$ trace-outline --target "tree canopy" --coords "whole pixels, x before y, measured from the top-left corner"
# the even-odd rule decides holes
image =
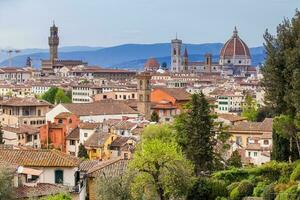
[[[63,89],[55,87],[51,87],[49,90],[42,95],[42,99],[48,101],[48,102],[53,104],[64,103],[70,103],[72,102],[72,98],[70,92],[65,92]]]
[[[274,110],[276,115],[286,115],[286,117],[281,116],[281,121],[285,119],[291,119],[287,121],[294,123],[294,126],[299,123],[300,109],[300,47],[299,43],[300,39],[300,12],[298,10],[292,20],[286,19],[277,27],[277,35],[273,36],[267,30],[264,36],[265,40],[265,47],[267,56],[265,64],[262,68],[263,77],[262,84],[265,90],[265,96],[266,104]],[[299,158],[299,155],[295,156],[293,151],[295,143],[297,144],[298,137],[291,137],[295,134],[289,134],[288,138],[284,137],[281,130],[275,130],[274,134],[280,134],[272,137],[276,138],[273,148],[274,155],[276,155],[275,159],[280,158],[285,160],[292,157]],[[283,149],[290,149],[284,156],[282,153],[287,152]],[[289,147],[283,146],[284,145],[289,145]]]

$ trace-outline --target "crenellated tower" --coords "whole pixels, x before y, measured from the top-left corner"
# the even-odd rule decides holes
[[[50,50],[50,60],[53,65],[54,63],[54,61],[58,59],[58,48],[59,42],[58,31],[58,27],[55,26],[55,24],[54,22],[52,27],[50,27],[50,36],[48,38],[48,42]]]

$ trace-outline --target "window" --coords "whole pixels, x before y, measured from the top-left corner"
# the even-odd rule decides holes
[[[248,157],[252,156],[251,155],[251,152],[248,152]]]
[[[73,123],[72,122],[72,119],[69,119],[69,124]]]
[[[62,118],[61,120],[60,118],[58,121],[59,124],[62,124],[63,122]]]
[[[58,184],[62,184],[63,182],[63,170],[55,170],[55,183]]]
[[[264,142],[264,145],[269,145],[269,140],[264,140],[263,144]]]
[[[257,157],[257,152],[254,152],[254,157]]]
[[[238,145],[242,145],[242,140],[241,136],[236,136],[236,142]]]
[[[34,140],[37,140],[37,135],[34,135]]]
[[[71,145],[75,145],[75,140],[70,140],[69,144]]]
[[[88,137],[88,133],[84,133],[84,137]]]
[[[41,116],[41,110],[38,109],[38,116]]]

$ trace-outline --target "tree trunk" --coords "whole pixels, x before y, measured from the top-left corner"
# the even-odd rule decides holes
[[[299,159],[300,157],[300,150],[299,139],[297,135],[295,138],[298,152]]]
[[[292,154],[292,137],[290,137],[290,141],[289,148],[290,146],[289,151],[289,163],[292,163],[292,157],[291,152]]]

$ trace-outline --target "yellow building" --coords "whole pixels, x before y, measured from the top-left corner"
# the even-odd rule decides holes
[[[110,151],[109,147],[112,142],[117,138],[117,135],[111,133],[105,132],[102,130],[97,130],[85,141],[84,145],[87,150],[88,155],[90,160],[106,160],[110,158]]]

